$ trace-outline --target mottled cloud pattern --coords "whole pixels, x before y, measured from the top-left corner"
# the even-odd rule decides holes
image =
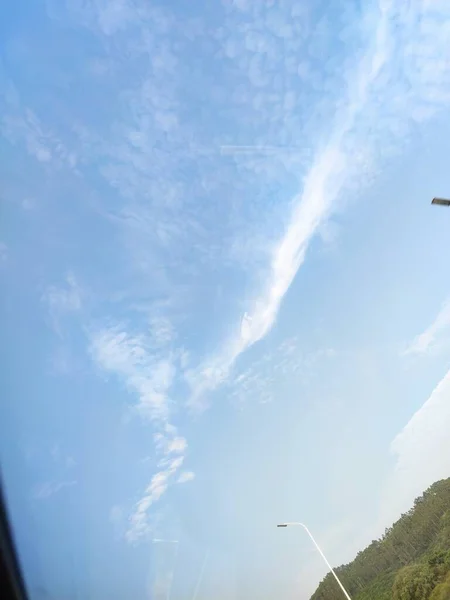
[[[43,301],[59,336],[67,323],[77,328],[92,368],[127,392],[132,415],[147,427],[153,446],[153,470],[132,497],[126,537],[132,543],[151,536],[149,515],[173,484],[196,485],[195,469],[189,463],[189,440],[185,431],[193,410],[205,410],[226,385],[232,401],[257,395],[261,403],[270,403],[273,374],[307,371],[313,360],[333,358],[333,348],[315,349],[310,362],[286,347],[244,368],[238,361],[271,334],[290,288],[308,257],[313,242],[340,211],[357,199],[388,161],[402,151],[415,130],[449,108],[450,72],[447,59],[450,30],[450,7],[445,0],[382,0],[357,7],[345,2],[331,3],[326,14],[301,2],[248,2],[244,0],[190,6],[189,15],[181,3],[159,3],[142,0],[46,0],[46,25],[54,34],[59,52],[54,52],[46,36],[35,33],[8,50],[11,64],[20,59],[24,78],[33,89],[27,93],[5,61],[0,62],[0,132],[8,145],[7,162],[23,151],[31,162],[25,180],[14,168],[7,188],[8,201],[38,215],[39,228],[54,224],[38,243],[43,256],[52,256],[52,267],[37,269]],[[392,445],[401,471],[410,467],[403,454],[412,447],[419,423],[427,423],[431,409],[444,412],[445,379]],[[446,304],[433,325],[413,342],[407,353],[424,353],[450,323]],[[43,484],[35,493],[38,498],[48,497],[75,481]],[[9,245],[1,244],[2,264],[9,261]]]

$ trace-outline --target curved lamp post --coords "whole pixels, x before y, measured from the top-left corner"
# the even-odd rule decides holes
[[[306,525],[300,522],[288,522],[286,523],[278,524],[277,527],[281,528],[285,528],[289,526],[299,526],[303,528],[306,532],[310,538],[316,548],[320,554],[333,575],[345,596],[347,600],[351,600],[350,596],[344,587],[331,565],[328,561],[324,554]]]

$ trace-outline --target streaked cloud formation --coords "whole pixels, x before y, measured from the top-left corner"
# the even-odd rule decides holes
[[[359,48],[357,62],[349,64],[345,79],[344,94],[335,96],[337,108],[330,131],[318,147],[303,178],[301,190],[290,202],[293,207],[284,235],[272,246],[265,277],[259,283],[260,291],[253,297],[251,308],[245,312],[240,324],[215,356],[209,357],[195,370],[188,372],[187,379],[193,390],[192,403],[202,406],[201,397],[227,378],[230,370],[241,353],[265,336],[273,326],[282,301],[303,262],[310,243],[329,217],[344,203],[343,192],[354,194],[355,186],[361,191],[387,155],[397,152],[402,144],[401,139],[415,122],[429,118],[445,107],[448,99],[449,73],[436,61],[445,40],[440,34],[435,46],[429,29],[442,17],[432,12],[425,18],[426,4],[416,2],[407,6],[391,0],[379,2],[373,11],[369,9],[366,18],[371,30],[363,48]],[[413,90],[403,89],[399,83],[398,68],[410,77]],[[437,2],[432,8],[448,11],[443,3]],[[408,41],[406,52],[402,44],[405,37]],[[396,91],[393,102],[393,86]]]
[[[131,336],[126,332],[118,328],[101,330],[93,334],[91,346],[91,351],[94,359],[104,369],[116,374],[122,378],[128,388],[139,397],[138,411],[144,416],[152,420],[163,422],[167,421],[168,415],[168,392],[172,384],[174,373],[174,367],[171,358],[154,356],[147,346],[147,341],[143,335]]]
[[[445,212],[429,213],[429,198],[445,185],[445,157],[450,154],[450,70],[447,57],[450,34],[450,6],[447,0],[373,0],[367,3],[241,0],[195,3],[155,0],[48,0],[8,12],[1,29],[5,42],[0,58],[0,138],[4,226],[0,246],[6,352],[4,372],[18,401],[8,406],[1,438],[35,449],[27,469],[11,461],[11,485],[49,503],[32,503],[42,518],[42,569],[56,598],[68,595],[57,579],[84,564],[95,564],[96,578],[80,578],[79,597],[110,597],[123,589],[129,597],[203,594],[225,599],[246,593],[259,598],[296,598],[313,590],[321,571],[312,566],[312,554],[297,556],[285,538],[270,538],[266,524],[279,518],[306,519],[336,563],[345,560],[383,530],[418,490],[448,469],[446,445],[448,378],[445,352],[450,326],[449,301],[437,310],[445,295],[448,265],[435,260],[449,239]],[[73,563],[66,564],[55,531],[77,541]],[[407,340],[418,370],[411,374],[397,349]],[[436,311],[417,324],[417,316],[426,304]],[[87,524],[94,544],[79,543]],[[299,563],[306,565],[297,589],[295,585]],[[78,493],[84,502],[71,504],[63,500]]]
[[[101,368],[118,376],[130,391],[138,396],[137,412],[144,418],[153,422],[156,432],[154,436],[156,451],[161,458],[158,463],[159,471],[154,474],[141,499],[137,502],[129,519],[129,527],[126,534],[128,541],[135,542],[140,538],[149,534],[148,515],[150,508],[160,499],[183,464],[187,446],[187,440],[177,434],[177,429],[170,424],[169,391],[172,385],[175,371],[174,358],[163,354],[165,346],[171,341],[170,326],[164,322],[152,320],[151,335],[130,336],[120,328],[101,330],[92,334],[91,341],[91,351],[94,359]],[[193,473],[189,476],[181,474],[177,482],[187,482],[193,479]]]
[[[133,512],[129,520],[129,527],[126,534],[128,541],[135,542],[141,537],[151,533],[148,524],[148,512],[155,502],[157,502],[167,489],[170,481],[182,465],[184,460],[184,456],[179,456],[174,458],[166,459],[160,462],[159,466],[163,468],[153,476],[149,485],[146,489],[144,495],[136,504]]]
[[[118,38],[123,47],[139,56],[153,51],[152,64],[144,79],[123,94],[132,109],[123,114],[106,146],[90,128],[76,131],[85,150],[87,144],[105,159],[100,175],[125,199],[114,218],[119,224],[130,258],[152,276],[157,288],[171,298],[163,312],[148,305],[147,332],[121,325],[93,330],[90,350],[98,366],[117,375],[138,398],[137,411],[156,427],[156,448],[162,457],[185,456],[187,442],[172,431],[170,412],[171,390],[183,379],[190,388],[189,406],[207,407],[211,393],[227,380],[239,356],[271,331],[283,300],[304,260],[312,240],[331,216],[345,204],[344,195],[355,195],[378,169],[385,155],[395,154],[403,136],[415,122],[430,118],[445,106],[447,77],[435,61],[445,38],[430,36],[429,29],[436,16],[431,12],[424,22],[423,11],[428,9],[418,1],[407,7],[391,0],[369,8],[363,20],[357,26],[356,39],[361,40],[355,59],[347,59],[342,80],[328,91],[324,101],[337,108],[329,113],[329,129],[312,140],[310,156],[288,166],[289,171],[295,166],[302,174],[297,193],[282,204],[288,215],[277,239],[265,226],[259,230],[264,248],[257,273],[250,273],[251,291],[242,301],[245,316],[227,329],[232,333],[216,340],[210,352],[191,357],[188,365],[182,367],[180,355],[189,356],[185,349],[173,345],[177,335],[173,322],[172,296],[180,293],[181,253],[187,242],[205,258],[204,247],[215,260],[220,259],[205,233],[210,224],[200,212],[193,213],[181,182],[169,176],[176,166],[154,144],[163,133],[171,153],[187,164],[198,163],[199,151],[207,167],[216,159],[210,150],[193,145],[180,116],[182,105],[178,87],[184,76],[180,59],[171,46],[169,30],[176,25],[171,11],[127,2],[105,6],[96,3],[69,8],[72,15],[102,39]],[[243,72],[250,93],[259,93],[274,82],[269,65],[275,66],[283,55],[273,46],[273,35],[283,40],[287,49],[293,41],[295,27],[309,19],[294,7],[282,27],[277,19],[260,22],[259,10],[246,5],[234,7],[254,19],[256,34],[241,25],[233,32],[236,15],[230,12],[222,32],[217,37],[222,53]],[[131,520],[131,530],[144,531],[143,517],[164,492],[180,464],[173,459],[154,475]],[[241,375],[238,388],[257,388],[262,398],[271,398],[260,376]],[[287,134],[295,94],[289,92],[283,101],[284,109],[279,115],[281,130]],[[267,180],[270,173],[266,151],[263,166],[251,161],[243,169]],[[250,96],[251,106],[264,121],[274,110],[262,101],[258,110]],[[218,184],[204,171],[198,184],[204,189],[213,190]],[[73,292],[53,296],[52,304],[74,303]],[[398,81],[399,67],[410,79],[412,88],[402,88]],[[120,69],[122,57],[110,50],[108,63]],[[184,32],[176,30],[187,49],[191,42],[189,24]],[[251,155],[248,144],[243,145],[245,152],[231,154],[233,161]],[[193,40],[202,39],[206,31],[198,22]],[[234,248],[239,247],[240,229],[231,232]],[[122,33],[133,28],[136,34],[132,44]],[[240,147],[222,141],[218,146],[223,157],[223,148]],[[260,138],[253,148],[257,155],[265,146]],[[159,48],[151,40],[150,32],[159,40]],[[213,220],[221,217],[220,212],[212,212]],[[301,75],[308,81],[306,65]],[[272,151],[268,159],[277,161]],[[180,215],[187,217],[182,227]],[[150,242],[151,252],[143,250]],[[299,48],[292,46],[293,56]]]

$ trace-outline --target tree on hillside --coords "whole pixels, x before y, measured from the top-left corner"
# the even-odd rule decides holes
[[[429,600],[450,600],[450,572],[444,582],[435,587],[435,588],[430,596]]]
[[[412,508],[401,516],[399,520],[386,530],[383,536],[358,553],[355,559],[349,564],[340,566],[336,570],[344,585],[354,600],[442,600],[438,594],[444,594],[445,600],[450,600],[450,595],[445,595],[448,591],[448,582],[444,579],[450,571],[450,478],[435,483],[416,499]],[[328,574],[320,584],[310,600],[341,600],[341,595],[332,576]]]
[[[393,585],[392,596],[393,600],[428,600],[431,593],[435,586],[435,581],[433,573],[427,564],[417,564],[402,568],[398,573]]]

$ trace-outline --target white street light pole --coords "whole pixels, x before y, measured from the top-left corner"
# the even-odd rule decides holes
[[[316,548],[320,554],[333,575],[345,596],[347,600],[351,600],[350,596],[346,590],[329,562],[306,525],[300,522],[290,522],[286,523],[279,524],[276,526],[284,528],[290,526],[299,526],[303,528],[309,536]]]

